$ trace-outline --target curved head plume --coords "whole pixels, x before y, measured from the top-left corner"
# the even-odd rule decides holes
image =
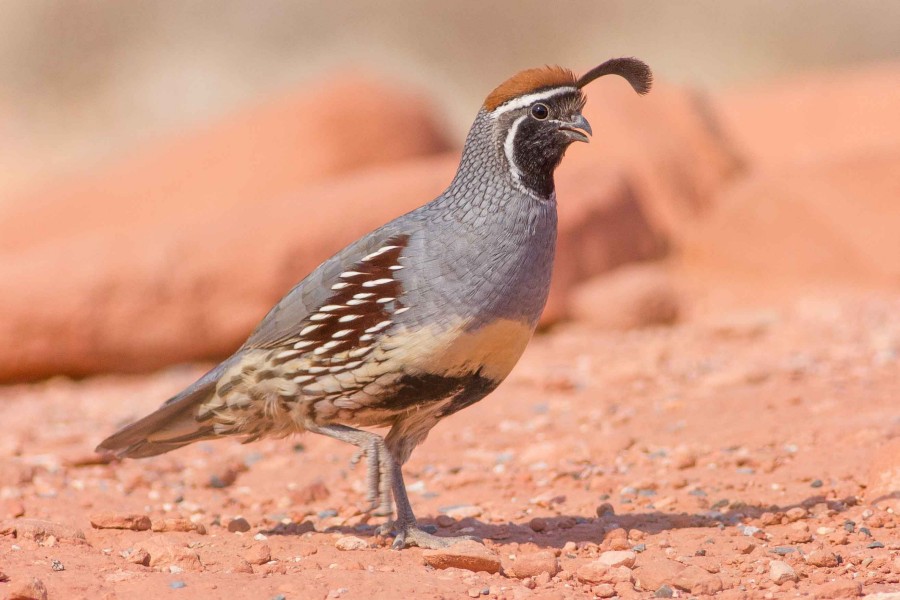
[[[612,74],[619,75],[628,81],[636,93],[643,95],[650,91],[652,84],[652,73],[649,67],[643,62],[635,58],[624,57],[611,59],[592,69],[586,73],[575,82],[576,87],[581,88],[598,78],[605,75]]]
[[[650,69],[645,63],[635,58],[626,57],[611,59],[592,69],[579,78],[570,70],[557,66],[548,66],[524,70],[511,77],[496,88],[488,95],[483,106],[489,113],[518,98],[553,89],[577,91],[596,79],[605,75],[614,74],[625,78],[636,92],[643,95],[649,92],[652,84],[652,74]]]

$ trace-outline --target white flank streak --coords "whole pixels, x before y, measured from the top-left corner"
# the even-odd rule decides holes
[[[347,355],[353,358],[357,358],[366,354],[372,350],[372,346],[367,346],[365,347],[357,348],[350,351]]]
[[[315,366],[314,367],[310,367],[306,369],[310,373],[319,374],[327,371],[327,367],[323,367]]]
[[[376,300],[376,304],[377,303],[381,304],[388,303],[395,300],[397,298],[390,297],[386,297],[384,298],[380,298]]]
[[[354,294],[353,298],[356,299],[363,299],[368,298],[375,295],[374,293],[370,292],[366,292],[364,293],[360,293]]]
[[[365,334],[360,336],[359,340],[362,341],[367,341],[372,340],[374,336],[370,334]],[[352,353],[351,351],[351,355],[352,357]]]
[[[320,324],[313,324],[315,325],[310,325],[304,328],[300,331],[300,336],[304,336],[323,326]],[[297,345],[295,345],[296,349]]]
[[[391,320],[386,320],[379,323],[372,327],[365,330],[365,333],[375,333],[391,325]]]
[[[327,319],[332,317],[334,315],[331,315],[327,313],[315,313],[308,318],[312,321],[319,321]]]
[[[384,278],[371,281],[367,281],[362,283],[362,287],[373,287],[390,283],[394,281],[392,278]]]
[[[332,338],[341,338],[353,332],[353,330],[351,329],[345,329],[335,332],[332,336]]]
[[[299,376],[292,379],[293,383],[303,383],[314,379],[314,376],[310,375],[302,375],[304,376]]]
[[[364,257],[361,261],[368,261],[390,250],[396,249],[400,247],[393,245],[389,245],[383,247],[376,251]]]
[[[294,347],[295,350],[299,350],[314,344],[314,342],[312,341],[306,340],[308,341],[302,341],[295,343],[293,347]]]
[[[362,275],[364,275],[364,273],[355,271],[345,271],[347,272],[342,272],[339,276],[339,277],[344,278],[348,278],[357,276]]]
[[[395,271],[403,269],[404,267],[400,265],[394,265],[389,267],[389,270]]]
[[[346,315],[339,318],[338,322],[343,323],[350,322],[355,320],[359,318],[363,315],[350,314],[352,315]]]
[[[353,369],[361,365],[363,361],[352,361],[347,363],[343,366],[347,369]]]
[[[407,311],[411,307],[403,307],[401,308],[400,308],[395,311],[394,312],[395,316],[397,314],[401,314]]]
[[[341,305],[324,305],[326,306],[322,306],[319,310],[323,312],[330,312],[339,310],[345,307]]]
[[[278,359],[279,359],[297,355],[300,353],[295,350],[289,350],[281,352],[274,357]],[[310,342],[303,342],[306,343],[312,343]]]
[[[358,299],[351,299],[347,301],[347,305],[350,306],[356,306],[368,303],[369,301],[370,300]]]
[[[349,287],[354,284],[344,282],[340,282],[331,286],[332,291],[333,290],[340,290]]]
[[[521,183],[521,173],[515,161],[514,150],[514,142],[517,131],[520,125],[527,117],[527,115],[522,115],[514,121],[507,134],[504,144],[504,151],[510,166],[511,173],[515,181]]]
[[[577,92],[577,88],[570,86],[564,86],[518,97],[510,100],[500,106],[490,113],[491,118],[496,118],[500,115],[510,111],[525,107],[542,100],[546,100],[555,96],[566,93]]]
[[[348,368],[344,365],[338,365],[340,366],[329,367],[328,372],[331,373],[337,373],[342,371]]]

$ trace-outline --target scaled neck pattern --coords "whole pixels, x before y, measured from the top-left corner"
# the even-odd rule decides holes
[[[542,212],[548,209],[555,209],[556,195],[551,174],[549,180],[549,187],[545,185],[540,193],[526,185],[527,178],[518,167],[511,147],[517,128],[515,122],[507,131],[495,132],[496,122],[486,110],[480,109],[467,137],[457,173],[443,196],[444,201],[454,205],[466,204],[468,209],[480,207],[502,210],[509,202],[514,201],[520,205],[515,208],[524,209],[527,205]]]

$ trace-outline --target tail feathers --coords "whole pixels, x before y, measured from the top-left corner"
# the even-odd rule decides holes
[[[100,443],[96,449],[97,453],[111,452],[119,457],[140,458],[153,456],[173,450],[194,442],[215,437],[212,423],[197,420],[198,408],[214,394],[221,366],[210,372],[179,394],[169,400],[153,413],[123,428]]]

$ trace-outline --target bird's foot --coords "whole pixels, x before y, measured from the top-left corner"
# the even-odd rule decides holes
[[[444,549],[463,541],[481,541],[471,536],[455,536],[439,537],[422,529],[417,525],[396,528],[396,536],[392,544],[392,549],[399,550],[413,546],[425,549]],[[393,527],[395,524],[385,524]],[[381,528],[379,533],[385,530]]]

